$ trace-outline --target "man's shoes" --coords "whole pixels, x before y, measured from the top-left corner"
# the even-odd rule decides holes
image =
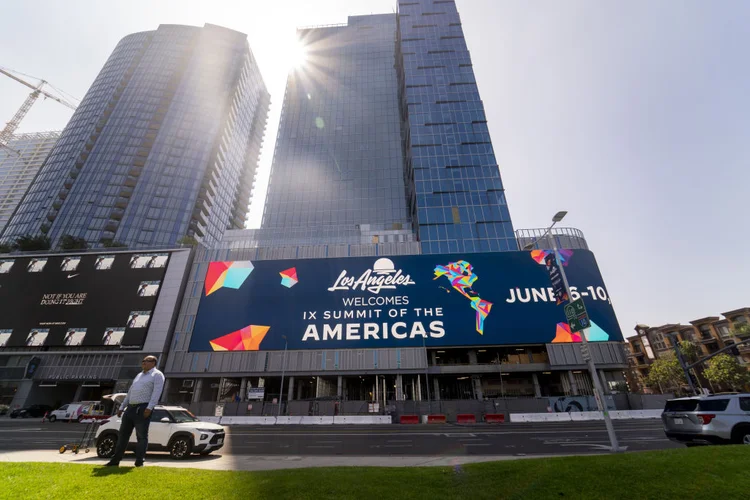
[[[136,462],[135,465],[135,467],[143,467],[144,463],[142,462]]]
[[[103,466],[105,467],[117,467],[119,466],[119,462],[110,461]]]

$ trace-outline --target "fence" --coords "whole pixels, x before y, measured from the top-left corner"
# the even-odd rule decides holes
[[[459,414],[465,415],[473,414],[478,422],[483,421],[485,414],[503,414],[508,418],[511,413],[570,413],[595,411],[597,407],[593,396],[571,396],[566,397],[524,398],[506,398],[482,400],[390,401],[386,406],[368,401],[301,401],[297,400],[283,402],[280,413],[278,404],[263,401],[249,402],[215,403],[210,402],[192,403],[187,406],[191,413],[202,416],[214,416],[218,413],[224,417],[241,416],[320,416],[391,415],[396,423],[402,415],[427,415],[434,414],[445,415],[448,422],[456,422]],[[668,394],[662,395],[617,394],[604,397],[609,410],[637,410],[662,409],[666,401],[674,396]]]

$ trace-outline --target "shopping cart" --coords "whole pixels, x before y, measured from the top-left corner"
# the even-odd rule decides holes
[[[66,451],[70,451],[74,454],[78,454],[80,450],[84,450],[84,453],[88,453],[95,442],[97,431],[102,423],[102,419],[93,419],[87,423],[83,434],[78,442],[66,444],[59,448],[59,453],[62,454]]]

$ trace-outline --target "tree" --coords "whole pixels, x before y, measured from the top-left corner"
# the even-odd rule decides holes
[[[14,250],[14,246],[10,244],[5,243],[1,243],[3,244],[0,244],[0,254],[5,253],[9,253],[13,251]]]
[[[31,236],[33,235],[26,235],[15,238],[15,248],[21,251],[30,251],[49,250],[51,247],[51,243],[50,238],[45,235]]]
[[[699,346],[693,342],[689,341],[680,341],[678,347],[684,358],[687,363],[690,364],[696,361],[700,358],[702,353]]]
[[[650,365],[648,374],[645,379],[646,384],[653,388],[657,388],[662,392],[673,390],[679,390],[682,385],[687,383],[683,370],[679,363],[678,359],[671,352],[656,360]]]
[[[105,248],[127,248],[128,245],[113,239],[105,238],[107,239],[102,239],[100,240],[102,244]]]
[[[707,362],[707,367],[704,373],[707,379],[713,383],[726,385],[730,387],[734,390],[742,389],[744,385],[750,382],[750,378],[746,369],[740,364],[736,358],[728,354],[724,353],[716,356]]]
[[[189,236],[185,236],[176,242],[180,245],[183,246],[194,246],[198,245],[199,242],[193,237]]]
[[[750,337],[750,324],[746,323],[736,323],[732,328],[732,334],[737,337],[741,338],[745,338]]]
[[[61,237],[60,248],[64,250],[87,249],[88,247],[88,242],[83,238],[77,237],[67,234]]]

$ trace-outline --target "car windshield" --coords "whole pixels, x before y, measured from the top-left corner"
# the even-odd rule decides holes
[[[174,419],[176,423],[180,423],[193,422],[200,421],[186,410],[170,410],[170,413]]]
[[[681,399],[679,400],[673,400],[667,401],[665,406],[664,411],[673,411],[681,412],[694,411],[699,401],[695,399]]]

